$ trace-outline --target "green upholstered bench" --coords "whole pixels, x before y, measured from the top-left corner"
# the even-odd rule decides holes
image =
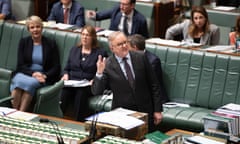
[[[185,49],[163,46],[152,44],[146,44],[146,48],[157,55],[161,60],[161,64],[163,72],[163,78],[167,93],[171,102],[175,102],[189,104],[191,107],[172,107],[174,108],[164,107],[163,120],[160,126],[161,130],[166,130],[174,128],[178,128],[188,130],[199,132],[203,130],[203,117],[223,105],[229,103],[236,103],[240,104],[240,93],[239,89],[240,75],[240,57],[194,50]],[[101,99],[102,96],[95,96],[90,102],[92,108],[99,109],[100,107],[102,111],[109,111],[111,108],[111,100],[107,99]],[[99,106],[100,102],[101,106]]]
[[[168,108],[164,107],[164,118],[162,124],[163,127],[172,128],[178,128],[196,131],[203,131],[203,122],[202,118],[206,115],[222,105],[229,103],[236,103],[240,104],[240,93],[239,89],[240,75],[240,57],[236,56],[205,52],[203,51],[197,51],[186,49],[175,48],[156,45],[152,45],[148,44],[147,49],[151,51],[160,57],[162,65],[164,82],[170,101],[188,104],[191,106],[187,108],[186,107],[180,108],[179,107],[173,108]]]
[[[0,100],[7,100],[10,95],[9,87],[11,74],[16,68],[17,60],[17,52],[19,40],[23,37],[29,35],[25,25],[18,24],[5,22],[0,20],[0,55],[1,59],[0,64]],[[33,112],[36,113],[54,116],[62,117],[63,115],[59,105],[60,97],[59,93],[60,93],[63,86],[63,81],[58,81],[54,85],[48,86],[38,89],[34,98],[34,108]],[[67,61],[69,52],[71,48],[78,43],[80,38],[80,34],[71,32],[63,31],[53,29],[43,28],[43,35],[56,41],[57,45],[59,49],[60,57],[60,62],[63,69]],[[99,41],[100,41],[99,45],[107,50],[110,55],[111,52],[108,47],[108,43],[106,38],[98,37]],[[5,103],[0,105],[5,106]],[[7,104],[10,106],[10,103]]]
[[[23,25],[5,22],[0,22],[0,36],[1,34],[0,43],[0,55],[1,59],[0,64],[0,68],[10,71],[14,71],[16,67],[17,59],[17,52],[19,40],[23,37],[29,35],[27,30],[25,26]],[[59,94],[63,86],[63,81],[60,81],[50,86],[46,86],[37,90],[36,94],[34,97],[34,108],[33,112],[36,113],[54,116],[62,117],[63,115],[59,104],[60,96]],[[68,56],[69,49],[73,46],[78,42],[80,35],[76,33],[67,32],[50,29],[43,29],[43,35],[56,40],[59,49],[60,55],[60,61],[63,68],[65,64]],[[9,87],[9,83],[5,82],[6,85],[0,87],[2,88],[6,88],[4,92],[4,97],[10,96]],[[0,75],[3,76],[3,71],[0,71]],[[1,94],[0,98],[4,98]],[[1,81],[2,76],[0,80]]]

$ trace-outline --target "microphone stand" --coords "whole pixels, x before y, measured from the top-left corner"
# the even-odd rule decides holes
[[[89,134],[89,140],[91,144],[95,139],[97,131],[96,126],[98,118],[98,112],[102,110],[100,109],[104,106],[100,107],[102,103],[101,99],[102,100],[103,100],[112,93],[111,92],[110,90],[104,90],[103,95],[100,99],[98,103],[96,105],[96,109],[95,114],[94,114],[92,119],[91,126]]]
[[[39,119],[39,122],[42,123],[50,123],[52,126],[54,130],[55,134],[57,138],[58,144],[64,144],[64,141],[61,135],[60,131],[58,127],[58,125],[56,122],[52,121],[48,120],[50,119],[41,119],[43,118]]]

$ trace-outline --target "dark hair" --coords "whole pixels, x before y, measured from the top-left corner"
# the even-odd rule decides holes
[[[142,35],[138,34],[133,34],[135,35],[128,36],[128,41],[131,47],[132,47],[136,46],[138,50],[145,50],[145,39]]]
[[[210,23],[209,21],[207,12],[205,8],[201,6],[197,6],[193,7],[193,8],[191,12],[191,19],[192,23],[189,28],[189,35],[192,36],[196,33],[196,27],[194,23],[194,19],[193,16],[194,18],[194,13],[201,13],[205,18],[206,19],[205,24],[203,27],[203,32],[205,33],[209,31],[209,27]]]
[[[130,0],[131,5],[132,4],[135,4],[136,2],[136,0]]]
[[[98,47],[98,43],[97,38],[96,31],[94,27],[90,25],[86,25],[82,28],[82,32],[84,30],[88,30],[86,31],[90,34],[88,35],[91,36],[92,40],[92,46],[91,44],[92,48],[97,48]],[[82,44],[80,43],[79,42],[78,47],[81,47]]]
[[[235,30],[239,35],[240,33],[240,16],[238,16],[236,20],[235,29]]]

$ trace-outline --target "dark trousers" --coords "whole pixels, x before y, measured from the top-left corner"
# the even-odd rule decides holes
[[[72,113],[73,111],[73,116],[75,120],[84,122],[85,118],[93,114],[92,110],[90,110],[88,103],[89,97],[91,97],[92,96],[91,89],[90,87],[65,87],[64,89],[63,87],[61,98],[61,108],[64,114],[68,113]],[[70,109],[70,112],[69,111]]]

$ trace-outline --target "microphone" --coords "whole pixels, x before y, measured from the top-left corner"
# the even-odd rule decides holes
[[[101,110],[103,106],[101,108],[100,106],[104,103],[104,99],[109,96],[112,92],[111,90],[104,90],[102,98],[101,96],[100,99],[96,105],[96,108],[95,115],[93,115],[92,122],[91,121],[91,126],[89,134],[89,138],[90,142],[92,142],[96,139],[95,138],[97,131],[96,126],[98,118],[98,112],[101,111]]]
[[[52,126],[55,132],[55,134],[57,138],[58,144],[64,144],[64,141],[62,137],[57,123],[53,121],[48,120],[50,119],[40,118],[39,121],[41,123],[50,123]]]

